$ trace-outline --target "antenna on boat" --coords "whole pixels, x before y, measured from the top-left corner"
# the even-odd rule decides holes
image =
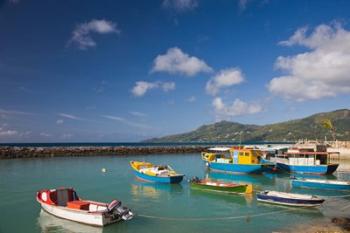
[[[243,131],[240,131],[239,135],[240,135],[239,146],[240,148],[242,141],[242,137],[241,139]]]

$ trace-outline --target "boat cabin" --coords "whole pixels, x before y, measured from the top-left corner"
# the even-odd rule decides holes
[[[260,158],[262,154],[263,153],[259,150],[247,148],[238,148],[232,147],[230,151],[231,155],[231,156],[233,159],[232,163],[235,164],[257,164],[260,162]]]
[[[314,165],[325,165],[332,164],[331,161],[331,157],[335,160],[339,160],[339,154],[338,152],[334,152],[330,153],[326,151],[315,151],[312,149],[295,148],[291,148],[285,153],[285,157],[288,159],[289,165],[309,165],[307,166]],[[338,159],[333,157],[338,155]]]
[[[206,152],[202,152],[201,155],[203,160],[208,162],[213,161],[217,159],[226,159],[228,156],[229,158],[228,154],[231,148],[227,147],[212,147],[214,148],[209,148]]]
[[[246,148],[242,146],[233,146],[235,147],[227,148],[210,148],[209,147],[208,152],[203,152],[202,154],[202,158],[204,161],[211,162],[223,163],[240,164],[256,164],[260,163],[260,158],[262,154],[263,153],[259,150],[250,148]]]

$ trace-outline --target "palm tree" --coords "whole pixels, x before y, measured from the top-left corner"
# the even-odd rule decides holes
[[[331,134],[334,142],[336,139],[336,130],[331,120],[327,118],[325,119],[323,119],[322,122],[322,126],[330,131]]]

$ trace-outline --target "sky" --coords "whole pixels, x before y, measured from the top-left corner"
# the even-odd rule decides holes
[[[306,117],[312,114],[350,107],[350,1],[325,0],[315,1],[245,0],[165,0],[85,1],[81,0],[54,1],[0,0],[0,142],[133,142],[155,137],[191,131],[202,125],[225,120],[248,124],[268,124]]]

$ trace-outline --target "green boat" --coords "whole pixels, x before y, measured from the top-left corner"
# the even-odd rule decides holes
[[[215,180],[205,179],[200,179],[197,177],[195,177],[190,180],[191,188],[201,190],[213,191],[220,192],[231,193],[246,194],[250,194],[253,192],[253,188],[251,184],[237,184],[229,182],[213,181]]]

